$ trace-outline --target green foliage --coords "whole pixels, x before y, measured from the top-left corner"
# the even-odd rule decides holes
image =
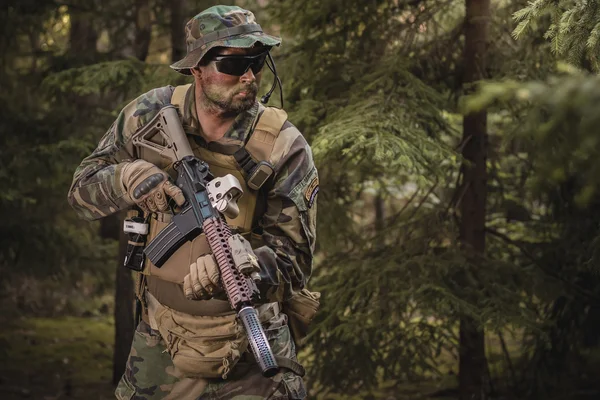
[[[336,108],[320,128],[319,134],[315,138],[313,146],[317,162],[327,163],[327,159],[341,157],[341,161],[346,165],[366,172],[362,179],[373,179],[382,175],[397,176],[400,168],[404,174],[420,175],[431,181],[439,177],[439,172],[432,165],[438,165],[453,155],[452,150],[435,139],[437,131],[447,129],[447,124],[439,110],[443,102],[442,97],[409,72],[396,56],[391,55],[380,61],[381,68],[371,73],[364,73],[350,90],[350,96],[346,105]]]
[[[294,18],[282,27],[285,41],[279,57],[291,118],[311,140],[321,175],[318,263],[311,288],[323,291],[323,308],[310,342],[313,391],[323,398],[335,398],[333,392],[356,398],[376,397],[370,390],[387,382],[443,375],[450,367],[438,368],[443,354],[457,354],[455,333],[458,314],[470,315],[491,332],[510,327],[524,332],[538,350],[562,334],[580,344],[577,329],[556,331],[551,327],[559,314],[564,323],[595,293],[583,284],[579,272],[593,252],[588,241],[573,233],[587,211],[582,211],[574,223],[558,212],[578,205],[590,205],[595,191],[597,145],[593,136],[595,94],[591,76],[547,79],[556,70],[556,57],[567,57],[577,46],[576,36],[564,40],[562,50],[553,55],[549,48],[561,41],[544,42],[544,12],[551,12],[557,2],[493,2],[488,73],[505,81],[481,85],[485,89],[467,100],[467,110],[482,110],[492,104],[501,106],[489,110],[488,119],[490,138],[486,257],[470,263],[459,245],[454,209],[461,196],[456,191],[458,157],[449,148],[458,144],[461,119],[456,110],[464,109],[456,100],[461,93],[463,2],[367,2],[355,0],[343,5],[330,1],[279,2],[269,9],[280,21],[293,14]],[[526,348],[522,366],[542,370],[541,358],[559,354]],[[562,296],[579,299],[552,313],[554,301]],[[581,22],[577,30],[595,18],[592,14],[578,20],[575,12],[566,23]],[[513,371],[513,391],[521,381],[532,377]],[[554,377],[538,375],[540,387],[554,381]],[[580,326],[591,326],[592,313],[582,317]],[[523,23],[516,27],[512,15],[516,12]],[[586,38],[588,49],[595,49],[595,40]],[[569,184],[569,189],[556,195],[557,187]],[[512,31],[521,33],[517,42],[512,38]],[[469,288],[457,283],[471,281]],[[556,256],[567,249],[569,256]],[[585,232],[595,238],[593,228]]]
[[[598,218],[598,202],[599,176],[597,131],[598,121],[596,106],[600,88],[597,76],[577,70],[570,66],[559,64],[558,73],[541,80],[512,80],[492,81],[481,84],[478,93],[466,99],[464,107],[467,112],[488,109],[498,115],[506,151],[518,151],[511,167],[501,165],[510,160],[505,156],[500,162],[496,181],[502,193],[507,193],[502,183],[513,181],[511,185],[519,196],[520,203],[509,205],[514,210],[515,204],[521,209],[520,214],[525,216],[519,224],[494,224],[505,233],[496,232],[497,238],[511,245],[500,252],[505,256],[511,252],[517,260],[542,272],[536,280],[534,295],[539,304],[537,312],[544,324],[534,331],[527,334],[524,382],[539,382],[528,387],[529,395],[544,398],[571,390],[581,377],[582,355],[599,344],[597,304],[600,298],[597,253],[600,222]],[[519,170],[524,172],[516,187],[513,173]],[[504,177],[500,174],[503,170],[509,172]]]
[[[168,85],[176,85],[188,83],[189,79],[175,72],[165,65],[154,65],[145,63],[134,58],[129,59],[103,62],[87,66],[69,69],[49,75],[43,82],[43,89],[56,96],[67,93],[80,96],[95,95],[101,97],[113,97],[118,96],[127,100],[153,88]],[[116,106],[108,104],[103,106],[109,109]]]
[[[13,274],[12,279],[2,283],[2,297],[0,297],[0,309],[5,318],[17,318],[24,315],[31,315],[39,317],[81,316],[96,316],[109,315],[114,305],[114,295],[108,288],[112,287],[112,267],[108,272],[98,268],[90,271],[88,266],[83,265],[82,273],[76,274],[63,271],[58,272],[54,271],[51,276],[45,277],[38,273],[20,274]],[[116,250],[113,246],[101,245],[107,257],[115,258]]]
[[[519,129],[514,132],[523,150],[531,154],[531,161],[536,169],[539,185],[546,188],[550,186],[564,183],[576,176],[578,190],[576,201],[580,206],[586,206],[597,193],[600,181],[600,164],[597,157],[599,144],[596,129],[600,121],[596,105],[600,99],[600,78],[578,71],[569,70],[567,74],[551,77],[545,82],[536,81],[522,82],[509,80],[483,83],[478,93],[466,100],[465,108],[469,111],[479,110],[495,105],[509,105],[514,108],[519,107],[527,107],[527,116],[522,119]]]
[[[81,24],[81,12],[99,17],[110,11],[91,3],[80,9],[75,3],[71,9],[51,3],[40,4],[33,10],[22,3],[9,5],[8,14],[2,14],[3,27],[7,32],[0,44],[5,56],[0,67],[0,80],[2,84],[0,120],[0,183],[5,189],[0,194],[0,237],[0,283],[7,288],[2,299],[3,305],[15,307],[23,312],[45,315],[83,312],[76,305],[81,282],[93,280],[86,291],[88,298],[101,294],[112,287],[114,279],[112,273],[116,265],[116,241],[99,238],[99,224],[79,220],[67,204],[66,197],[76,167],[83,158],[89,154],[114,119],[114,114],[127,101],[141,92],[160,85],[182,83],[183,79],[164,65],[151,65],[132,59],[104,61],[89,65],[90,54],[75,54],[69,51],[69,27],[77,13]],[[96,61],[111,59],[111,54],[95,54]],[[88,29],[100,29],[89,21]],[[74,290],[57,290],[60,285]],[[109,23],[104,27],[110,31]]]
[[[67,193],[74,166],[90,147],[89,142],[69,139],[64,130],[57,128],[62,125],[60,121],[67,113],[52,108],[48,111],[43,103],[27,103],[28,95],[34,95],[24,86],[7,87],[2,96],[4,105],[1,112],[0,142],[4,151],[0,156],[1,169],[0,183],[9,189],[0,195],[3,222],[0,231],[3,238],[0,248],[0,268],[10,273],[20,271],[34,271],[44,274],[50,274],[66,267],[76,271],[82,264],[81,254],[88,254],[92,260],[96,255],[98,261],[108,254],[102,248],[94,247],[89,228],[78,230],[73,228],[74,217],[64,213]],[[17,90],[21,92],[21,97],[14,96]]]
[[[295,19],[281,28],[290,36],[280,56],[292,120],[311,138],[322,181],[319,202],[319,258],[311,288],[323,291],[323,306],[310,339],[311,366],[313,391],[323,399],[335,393],[362,398],[376,397],[370,391],[386,382],[441,377],[455,366],[449,359],[458,352],[456,334],[458,315],[470,315],[492,332],[511,324],[540,334],[535,291],[540,271],[512,245],[529,240],[538,243],[549,238],[536,232],[540,225],[533,220],[510,225],[503,214],[515,219],[519,206],[531,220],[533,197],[523,196],[530,188],[527,163],[503,158],[496,163],[489,221],[502,236],[491,238],[487,257],[468,262],[465,250],[460,249],[454,215],[459,157],[451,148],[458,145],[461,116],[455,114],[457,93],[461,93],[463,4],[458,2],[365,2],[357,0],[340,6],[334,2],[282,2],[270,10],[280,19],[296,8]],[[534,40],[515,44],[510,35],[511,16],[518,3],[506,2],[495,5],[490,70],[501,76],[538,77],[550,68],[545,61],[552,58],[533,46]],[[512,120],[501,116],[492,119],[493,126],[503,130],[512,128]],[[513,181],[518,172],[523,175],[523,181]],[[471,281],[469,288],[460,282]]]
[[[597,0],[584,1],[562,0],[535,0],[528,3],[528,5],[514,14],[515,19],[519,22],[513,33],[516,38],[521,38],[531,25],[540,24],[548,27],[544,37],[551,40],[553,51],[575,65],[588,67],[595,71],[599,70],[598,56],[600,56],[600,5]],[[547,20],[551,21],[548,26]]]
[[[320,395],[332,390],[351,392],[379,385],[386,381],[409,381],[433,377],[440,379],[455,367],[451,357],[457,355],[457,317],[461,314],[472,316],[482,325],[494,330],[509,323],[534,328],[534,305],[526,292],[521,292],[521,288],[530,286],[532,277],[510,262],[483,260],[476,266],[468,262],[463,252],[448,243],[454,242],[455,228],[440,212],[423,210],[412,216],[395,215],[384,230],[373,233],[363,232],[363,243],[355,245],[345,252],[330,253],[318,273],[316,287],[325,294],[317,328],[311,335],[311,351],[319,355],[313,362],[317,380],[315,389]],[[466,289],[460,276],[475,283],[470,289]]]

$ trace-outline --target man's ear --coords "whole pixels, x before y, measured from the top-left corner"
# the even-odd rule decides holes
[[[196,79],[200,79],[202,76],[202,72],[199,67],[194,67],[196,68],[191,68],[190,71],[192,74]]]

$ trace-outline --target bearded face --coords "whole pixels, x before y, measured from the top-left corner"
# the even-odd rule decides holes
[[[201,73],[196,76],[197,83],[201,89],[198,101],[204,107],[211,112],[222,115],[236,115],[251,108],[255,103],[262,74],[262,70],[255,74],[250,67],[242,76],[229,75],[218,71],[214,62],[209,62],[199,68]],[[220,55],[250,55],[259,52],[264,52],[264,49],[220,48],[217,53]]]
[[[211,109],[216,109],[221,112],[227,114],[238,114],[251,108],[255,103],[258,90],[258,79],[254,77],[246,82],[241,82],[238,76],[235,85],[228,81],[231,79],[224,79],[215,75],[220,73],[215,71],[217,74],[206,74],[203,79],[201,88],[204,95],[203,101],[204,105]]]

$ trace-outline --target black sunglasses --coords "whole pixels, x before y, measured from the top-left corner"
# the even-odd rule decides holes
[[[250,68],[254,74],[259,73],[264,66],[268,53],[267,51],[256,55],[215,55],[210,60],[215,62],[217,70],[222,73],[235,76],[243,76]]]

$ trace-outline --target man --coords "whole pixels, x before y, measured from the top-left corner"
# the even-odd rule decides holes
[[[234,6],[214,6],[197,15],[186,24],[187,56],[170,67],[194,78],[191,86],[158,88],[140,96],[125,107],[93,153],[77,168],[68,198],[71,205],[83,219],[94,220],[137,205],[149,218],[150,230],[148,242],[171,221],[171,208],[184,204],[183,193],[168,178],[174,178],[173,166],[151,152],[133,146],[131,136],[151,120],[162,106],[172,103],[178,107],[181,121],[195,155],[207,162],[215,177],[231,173],[239,178],[244,194],[238,203],[241,212],[236,218],[227,220],[232,229],[251,241],[250,255],[258,260],[260,279],[258,283],[263,303],[257,309],[274,354],[291,361],[272,378],[263,377],[248,348],[247,342],[223,293],[218,269],[203,235],[183,245],[159,269],[146,260],[138,294],[144,305],[142,318],[136,330],[126,370],[116,391],[117,399],[303,399],[306,394],[296,359],[295,346],[287,324],[288,316],[281,311],[289,299],[301,291],[311,273],[315,239],[316,195],[318,191],[318,179],[309,145],[281,110],[263,107],[256,99],[263,68],[271,48],[280,44],[280,39],[263,33],[251,12]],[[255,179],[258,166],[272,174],[266,179]]]

